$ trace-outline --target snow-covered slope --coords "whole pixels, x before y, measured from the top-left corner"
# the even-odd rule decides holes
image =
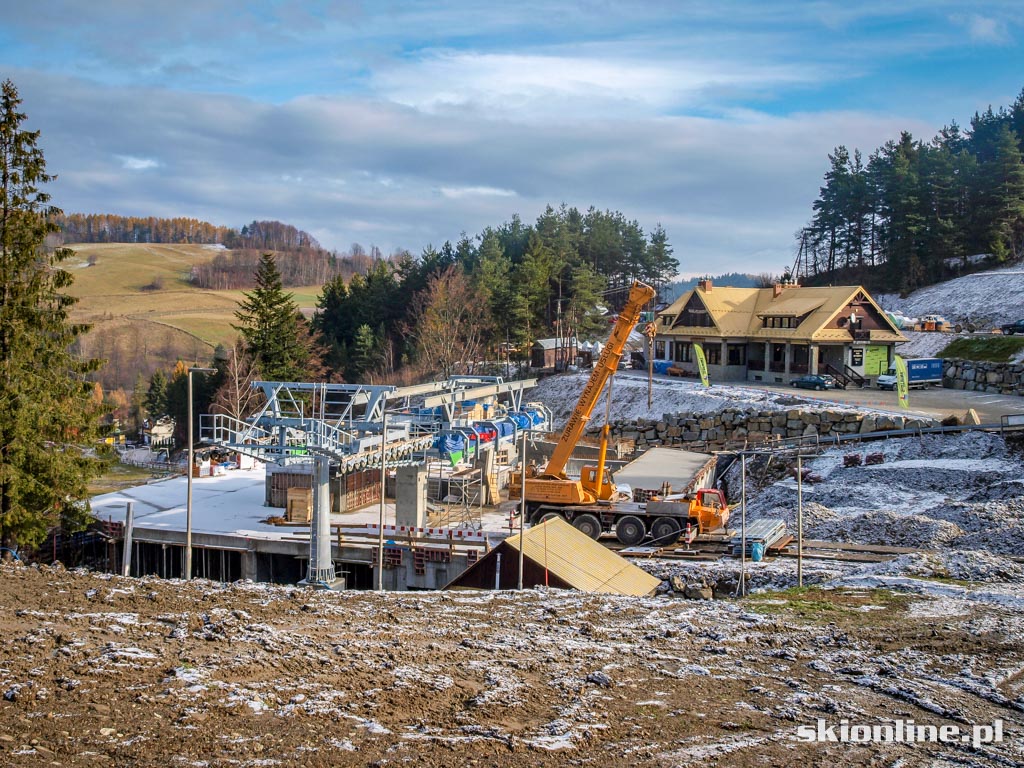
[[[1024,267],[1017,265],[1012,267],[973,274],[923,288],[902,299],[896,294],[875,294],[874,297],[885,310],[897,312],[913,317],[929,314],[940,314],[952,323],[973,323],[980,329],[989,329],[1024,317]]]

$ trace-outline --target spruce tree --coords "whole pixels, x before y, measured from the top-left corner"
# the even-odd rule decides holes
[[[160,369],[156,369],[150,379],[145,401],[145,407],[150,419],[155,420],[167,415],[167,394],[168,380],[166,374]]]
[[[72,531],[88,522],[87,483],[98,471],[100,463],[85,456],[83,448],[94,437],[99,414],[91,399],[93,388],[86,375],[100,367],[98,361],[82,361],[73,355],[70,348],[86,327],[70,323],[68,313],[75,300],[63,292],[73,281],[70,273],[58,267],[72,252],[61,248],[48,253],[43,246],[46,235],[57,230],[52,220],[61,212],[49,204],[50,196],[39,188],[54,178],[46,172],[43,152],[37,145],[39,134],[21,128],[25,115],[19,111],[21,100],[12,81],[4,81],[0,101],[0,546],[37,546],[58,522]]]
[[[256,286],[253,291],[244,294],[245,298],[235,315],[239,322],[235,327],[242,335],[246,350],[267,381],[301,381],[308,377],[311,365],[310,344],[297,306],[290,295],[284,291],[281,275],[271,254],[265,253],[261,257],[256,274]]]

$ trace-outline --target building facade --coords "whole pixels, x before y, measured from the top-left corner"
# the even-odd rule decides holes
[[[862,286],[804,287],[793,284],[778,284],[769,288],[715,287],[710,280],[704,280],[657,315],[653,354],[655,360],[670,361],[677,372],[697,375],[694,344],[701,344],[708,366],[709,378],[721,381],[746,381],[784,384],[803,374],[831,374],[841,380],[865,379],[884,373],[892,362],[895,345],[907,340]]]

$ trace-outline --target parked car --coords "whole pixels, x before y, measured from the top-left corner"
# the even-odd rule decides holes
[[[831,376],[807,374],[790,381],[793,387],[812,389],[820,391],[827,389],[834,388],[835,380]]]
[[[1024,318],[1013,323],[1002,325],[1001,328],[1002,333],[1008,335],[1012,335],[1016,333],[1024,333]]]

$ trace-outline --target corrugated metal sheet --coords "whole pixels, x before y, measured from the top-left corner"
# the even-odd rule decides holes
[[[636,596],[649,595],[660,584],[660,580],[632,564],[614,552],[580,532],[561,518],[553,518],[524,532],[523,554],[579,591]],[[517,552],[519,551],[519,534],[514,534],[504,541]]]
[[[641,456],[613,473],[615,482],[628,484],[634,489],[659,490],[666,481],[670,483],[673,492],[683,492],[690,487],[692,481],[700,475],[708,464],[715,461],[715,457],[707,454],[660,447],[656,447],[648,450]]]

